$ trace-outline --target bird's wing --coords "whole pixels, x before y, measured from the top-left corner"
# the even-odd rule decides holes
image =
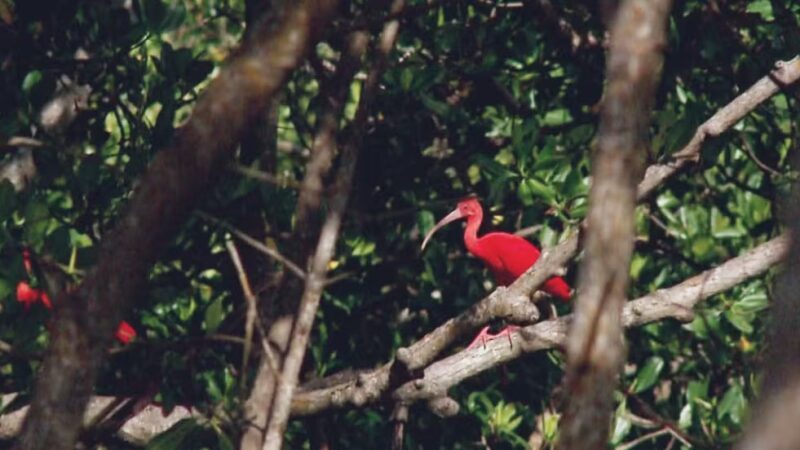
[[[489,233],[480,240],[485,241],[487,246],[492,249],[492,253],[496,255],[500,261],[504,270],[512,277],[512,281],[521,275],[538,260],[540,253],[539,249],[531,243],[522,237],[506,233]]]
[[[500,284],[506,285],[510,284],[529,269],[539,258],[541,253],[537,247],[522,237],[506,233],[490,233],[481,238],[486,240],[486,246],[492,249],[492,253],[496,255],[501,267],[492,269]],[[545,282],[542,289],[554,296],[564,300],[569,300],[572,290],[563,278],[555,276]]]

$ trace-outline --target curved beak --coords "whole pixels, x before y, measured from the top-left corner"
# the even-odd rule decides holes
[[[457,208],[439,221],[426,235],[421,246],[421,250],[424,251],[425,248],[432,235],[441,228],[448,224],[452,222],[463,218],[465,216],[461,213],[460,209]]]

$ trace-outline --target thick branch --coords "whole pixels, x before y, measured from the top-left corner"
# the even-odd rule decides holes
[[[411,369],[421,368],[433,361],[436,356],[459,338],[473,331],[490,320],[501,315],[491,305],[499,303],[517,303],[521,295],[527,295],[539,286],[572,258],[578,250],[579,233],[573,234],[553,248],[545,251],[535,265],[530,269],[502,294],[502,288],[497,290],[457,317],[448,321],[408,348],[398,350],[397,359]],[[358,372],[357,375],[338,374],[303,387],[303,389],[329,389],[330,398],[308,396],[299,401],[296,409],[313,413],[329,407],[341,407],[347,404],[359,405],[373,401],[389,386],[389,374],[393,363],[388,363],[375,370]],[[777,70],[760,80],[746,92],[736,98],[708,120],[702,127],[715,129],[716,136],[735,123],[726,118],[731,116],[721,111],[738,111],[741,115],[751,111],[778,91],[780,87],[794,83],[800,76],[800,58],[795,58],[790,61],[776,63]],[[671,177],[687,166],[688,161],[697,160],[704,138],[697,143],[691,143],[678,153],[684,155],[695,155],[694,159],[679,159],[669,163],[650,166],[638,188],[638,199],[643,199]],[[358,384],[358,389],[347,388],[351,382]],[[780,85],[772,82],[772,78],[779,80]],[[702,134],[699,128],[697,134]]]
[[[473,331],[494,318],[503,317],[497,305],[513,301],[517,306],[511,309],[521,316],[518,321],[523,322],[533,314],[528,307],[521,306],[517,300],[535,290],[561,267],[565,266],[578,250],[579,234],[574,233],[555,247],[545,251],[535,265],[509,287],[506,295],[499,297],[501,289],[494,292],[457,317],[446,322],[407,349],[399,349],[397,359],[412,369],[421,368],[428,364],[442,351],[459,338]],[[641,201],[667,180],[687,166],[689,162],[698,160],[700,151],[707,138],[718,136],[781,89],[800,79],[800,56],[786,62],[780,61],[776,62],[776,70],[763,78],[716,113],[697,129],[695,136],[685,147],[676,154],[680,157],[668,163],[651,165],[647,169],[643,180],[638,185],[637,198]]]
[[[784,88],[796,82],[800,77],[800,55],[788,61],[777,61],[773,71],[759,80],[727,105],[718,111],[698,128],[689,143],[682,149],[673,155],[671,161],[661,164],[655,164],[648,167],[643,181],[638,185],[638,196],[640,200],[651,194],[660,184],[680,170],[686,167],[688,163],[699,160],[701,149],[706,140],[720,135],[734,125],[761,104]]]
[[[203,198],[224,160],[231,156],[244,131],[282,85],[287,76],[298,64],[334,11],[335,0],[310,0],[279,8],[274,21],[265,22],[253,39],[209,87],[197,105],[189,122],[178,131],[172,147],[159,153],[142,178],[125,214],[101,245],[98,261],[75,294],[62,296],[60,316],[52,335],[52,343],[37,380],[34,399],[17,447],[28,449],[70,449],[74,447],[81,421],[99,367],[115,326],[133,303],[145,278],[149,267],[194,206]]]
[[[579,292],[567,347],[567,366],[564,384],[568,394],[560,428],[558,447],[564,449],[595,449],[604,447],[608,439],[608,429],[613,408],[613,396],[619,371],[624,361],[621,314],[625,301],[635,234],[634,215],[638,182],[642,173],[648,145],[647,138],[652,106],[663,60],[662,50],[666,43],[666,25],[672,0],[626,0],[620,6],[610,30],[610,50],[607,62],[607,86],[602,106],[596,152],[593,162],[593,180],[589,196],[588,228],[586,242],[586,256],[579,274]]]
[[[181,407],[176,407],[166,416],[162,408],[154,405],[148,405],[124,422],[116,434],[122,439],[136,445],[144,446],[154,437],[167,430],[176,423],[181,420],[192,417],[200,419],[205,418],[198,410]],[[20,431],[24,417],[28,410],[27,406],[10,413],[0,416],[0,439],[5,440],[13,439]],[[84,425],[95,423],[102,418],[104,411],[108,416],[108,406],[121,400],[117,397],[109,396],[95,396],[89,401],[83,421]],[[1,401],[5,405],[9,404],[17,394],[2,395]]]
[[[622,322],[625,327],[634,327],[669,318],[691,320],[694,306],[699,302],[762,274],[782,260],[787,252],[789,239],[782,235],[712,269],[692,277],[681,283],[670,288],[660,290],[627,303],[622,311]],[[517,358],[523,354],[563,347],[566,341],[567,330],[573,315],[538,323],[521,329],[511,335],[513,346],[505,339],[490,340],[483,346],[460,352],[436,362],[426,368],[422,377],[399,386],[391,394],[393,399],[410,403],[414,401],[440,397],[450,388],[484,371]],[[350,374],[331,386],[317,388],[313,382],[301,388],[293,400],[292,413],[301,416],[315,414],[332,408],[357,407],[383,399],[389,387],[391,363],[387,363],[378,369]]]
[[[631,328],[670,318],[686,321],[692,320],[693,309],[699,302],[729,289],[749,279],[761,275],[784,259],[789,247],[789,237],[784,235],[773,239],[712,269],[694,276],[675,286],[657,291],[629,302],[623,310],[622,319],[625,327]],[[526,327],[512,334],[512,346],[504,339],[486,341],[486,346],[460,352],[433,364],[425,370],[422,378],[402,385],[391,395],[404,401],[440,398],[442,392],[469,378],[503,363],[511,361],[525,354],[550,349],[563,348],[571,316],[565,316]],[[299,388],[292,401],[292,416],[306,416],[316,414],[333,408],[358,407],[377,402],[385,396],[388,388],[391,362],[375,370],[340,374],[330,386],[319,387],[319,381],[311,382]],[[175,421],[190,415],[185,409],[178,409],[165,419],[157,420],[149,416],[139,417],[141,413],[125,424],[121,430],[121,436],[126,436],[129,441],[143,443]],[[20,422],[26,408],[0,417],[0,439],[12,438],[18,431]],[[87,414],[87,422],[91,420],[91,411],[98,410],[113,399],[106,397],[92,398],[93,406]]]

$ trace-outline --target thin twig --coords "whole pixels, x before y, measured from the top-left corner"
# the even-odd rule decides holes
[[[250,246],[281,263],[285,266],[300,279],[305,279],[306,275],[304,271],[278,251],[267,246],[225,221],[202,211],[195,211],[196,215],[221,227],[229,232]]]
[[[782,173],[776,170],[764,163],[758,158],[749,142],[744,135],[740,135],[740,139],[748,155],[753,162],[766,173],[779,177],[783,175]]]
[[[635,447],[640,444],[658,437],[665,434],[671,434],[671,431],[667,428],[663,428],[658,430],[648,433],[637,438],[625,444],[623,444],[617,447],[616,446],[617,450],[628,450]]]
[[[45,147],[46,143],[38,139],[33,138],[24,136],[14,136],[4,143],[0,143],[0,148],[8,148],[25,147],[34,148]]]
[[[243,352],[241,387],[243,387],[247,379],[247,368],[252,342],[254,327],[257,327],[260,335],[260,340],[269,368],[273,371],[273,375],[280,379],[277,358],[269,342],[264,327],[258,312],[257,303],[257,299],[253,291],[246,273],[243,267],[239,253],[232,241],[228,239],[226,246],[237,271],[247,305],[245,335]]]
[[[247,303],[244,344],[242,355],[240,386],[243,388],[246,380],[247,368],[251,349],[254,327],[257,311],[257,300],[252,290],[246,271],[245,271],[238,251],[232,240],[226,240],[226,247],[232,261],[237,272],[243,295]]]
[[[278,176],[247,166],[236,163],[229,166],[229,170],[250,178],[280,187],[295,189],[299,187],[299,183],[295,180],[291,178]]]

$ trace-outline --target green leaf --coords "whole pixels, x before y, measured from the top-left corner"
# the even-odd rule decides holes
[[[770,0],[754,0],[749,3],[745,12],[759,14],[766,21],[774,21],[774,14]]]
[[[711,256],[712,251],[715,247],[715,241],[709,237],[702,237],[693,241],[691,249],[693,253],[697,258],[702,260],[707,259]]]
[[[27,73],[22,83],[22,90],[26,93],[30,93],[35,87],[38,84],[42,81],[43,76],[42,71],[34,70],[28,73]]]
[[[223,301],[223,297],[219,297],[211,303],[205,310],[204,322],[204,326],[207,334],[213,334],[217,329],[223,320],[225,316]]]
[[[143,17],[151,30],[158,31],[167,17],[167,6],[160,0],[142,0],[141,7]]]
[[[696,380],[690,381],[688,385],[686,394],[688,403],[699,401],[706,401],[708,397],[709,383],[708,378],[703,380]]]
[[[418,212],[417,219],[417,224],[419,228],[423,233],[427,233],[431,229],[432,229],[435,223],[435,216],[431,211],[423,210]]]
[[[534,177],[530,177],[522,180],[518,188],[518,196],[520,200],[525,206],[529,206],[533,204],[538,197],[547,204],[551,204],[555,202],[556,194],[554,189],[548,185]]]
[[[692,423],[693,408],[692,403],[688,403],[683,406],[679,415],[678,425],[681,429],[685,430],[691,427]]]
[[[737,382],[727,390],[717,409],[717,413],[719,418],[729,417],[732,422],[737,425],[741,424],[746,409],[747,403],[742,388]]]
[[[746,235],[746,231],[738,227],[732,226],[729,219],[720,212],[718,208],[711,208],[711,228],[712,236],[717,239],[736,238]]]
[[[526,180],[522,180],[518,186],[517,195],[522,204],[526,206],[531,206],[534,202],[534,195],[532,187],[530,183]]]
[[[754,313],[746,313],[743,311],[739,311],[732,309],[724,312],[724,316],[733,326],[745,334],[751,334],[754,330],[751,322],[752,322],[755,317]]]
[[[445,117],[449,115],[450,111],[450,106],[443,102],[437,100],[433,98],[426,94],[420,94],[420,99],[425,107],[436,115],[441,117]]]
[[[169,429],[152,439],[146,446],[146,450],[181,450],[185,448],[185,442],[192,432],[194,432],[199,426],[195,419],[189,418],[178,422]]]
[[[663,369],[665,363],[662,357],[654,356],[649,358],[642,368],[638,372],[634,382],[634,393],[640,393],[650,388],[658,381],[658,377]]]
[[[406,67],[401,70],[400,75],[400,80],[401,88],[405,91],[409,91],[412,84],[414,78],[414,74],[411,68]]]
[[[542,122],[546,126],[552,126],[550,127],[560,126],[571,122],[573,118],[569,110],[565,108],[561,108],[546,112]]]
[[[707,339],[709,336],[709,332],[708,328],[704,319],[701,315],[697,315],[687,327],[692,330],[697,337],[701,339]]]
[[[235,450],[234,444],[231,438],[225,434],[222,430],[215,430],[217,435],[218,441],[218,448],[221,450]]]
[[[40,197],[35,197],[26,205],[25,216],[25,240],[35,246],[39,245],[43,242],[50,223],[49,218],[49,211],[47,206]]]
[[[756,313],[769,307],[769,301],[766,292],[762,291],[758,291],[744,296],[734,304],[734,308],[735,308],[745,313]]]
[[[625,402],[622,402],[617,408],[614,418],[614,424],[612,434],[611,443],[616,446],[622,442],[630,432],[632,428],[632,424],[627,414]]]

